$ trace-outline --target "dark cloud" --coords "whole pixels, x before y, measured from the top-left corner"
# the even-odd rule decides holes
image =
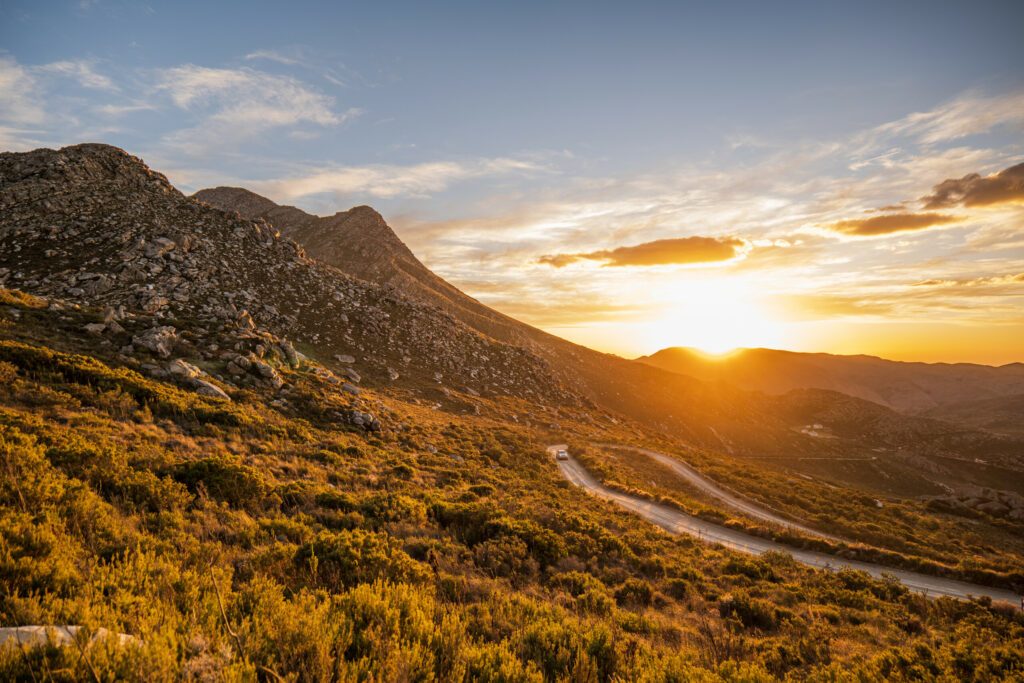
[[[1024,202],[1024,162],[989,176],[982,176],[976,173],[969,174],[959,179],[948,179],[933,187],[933,193],[921,199],[925,209],[938,209],[961,205],[966,207],[983,206],[1015,202]]]
[[[826,226],[832,231],[848,235],[866,237],[886,235],[895,233],[921,230],[962,220],[959,216],[936,213],[898,213],[877,216],[861,219],[855,219],[840,221]]]
[[[721,238],[695,236],[683,238],[665,239],[629,246],[586,253],[546,255],[540,258],[538,262],[560,268],[581,260],[603,261],[605,266],[640,266],[673,265],[724,262],[732,259],[743,253],[748,244],[743,240],[733,237]]]

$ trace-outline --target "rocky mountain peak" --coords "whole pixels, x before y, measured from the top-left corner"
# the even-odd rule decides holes
[[[164,175],[152,170],[140,159],[114,146],[98,143],[83,143],[58,150],[40,149],[25,153],[0,153],[0,183],[2,190],[0,205],[6,206],[29,200],[26,192],[54,188],[67,191],[101,182],[113,187],[147,190],[163,193],[176,191]]]
[[[238,187],[220,186],[218,187],[204,190],[194,195],[196,199],[223,209],[235,211],[242,215],[255,215],[269,210],[277,206],[274,202],[246,189]]]
[[[252,378],[256,368],[262,381],[277,384],[275,376],[248,356],[271,347],[289,349],[287,362],[292,363],[297,346],[338,371],[346,370],[349,357],[360,365],[356,376],[387,384],[393,382],[437,392],[444,389],[556,401],[572,398],[554,382],[547,363],[523,349],[482,336],[435,307],[408,299],[392,287],[350,276],[324,262],[308,258],[302,248],[258,216],[255,220],[187,198],[138,159],[106,145],[77,145],[66,149],[0,154],[0,287],[14,288],[68,305],[82,305],[113,310],[110,323],[96,324],[95,334],[111,334],[106,341],[129,357],[148,352],[162,359],[178,353],[184,338],[190,339],[187,349],[196,362],[227,364],[223,377]],[[380,214],[362,208],[337,221],[352,236],[341,241],[348,248],[365,251],[371,261],[380,241],[359,236],[362,229],[375,228]],[[298,212],[237,188],[219,188],[206,195],[229,197],[241,208],[272,204],[274,216]]]

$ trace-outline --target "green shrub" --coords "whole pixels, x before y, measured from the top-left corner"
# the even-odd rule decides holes
[[[321,584],[336,590],[381,579],[396,582],[422,582],[431,575],[429,568],[413,559],[395,544],[394,540],[387,534],[359,529],[346,531],[322,531],[314,541],[301,546],[294,557],[296,567],[307,573],[315,584]]]
[[[652,588],[648,582],[633,578],[629,578],[615,592],[614,596],[617,603],[622,605],[646,607],[651,605],[654,597]]]
[[[238,508],[257,506],[268,492],[270,488],[258,470],[226,457],[213,457],[179,464],[171,471],[174,479],[184,484],[194,493],[201,489],[212,498]]]
[[[753,598],[744,592],[737,592],[721,597],[718,607],[720,616],[725,619],[734,618],[746,628],[754,628],[764,631],[773,631],[787,618],[787,613],[766,600],[757,598]]]

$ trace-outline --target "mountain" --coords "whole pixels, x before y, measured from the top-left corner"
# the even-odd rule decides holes
[[[0,284],[74,303],[106,306],[112,322],[102,331],[113,345],[150,344],[166,357],[177,343],[196,345],[206,360],[222,360],[243,351],[281,347],[294,359],[294,346],[348,377],[401,385],[443,399],[452,391],[485,395],[506,395],[554,405],[575,403],[572,393],[560,386],[544,359],[526,350],[478,333],[437,308],[402,296],[392,288],[354,277],[306,255],[300,245],[277,234],[265,221],[252,221],[214,209],[181,194],[163,177],[120,149],[86,143],[62,149],[0,155]],[[161,323],[132,337],[117,332],[122,311],[146,313]],[[264,333],[288,343],[267,344],[260,340]],[[187,329],[197,337],[188,342],[179,332]]]
[[[440,308],[476,331],[504,342],[523,346],[547,361],[554,378],[595,405],[667,431],[710,443],[719,443],[721,434],[731,432],[731,423],[742,422],[744,434],[757,430],[752,423],[759,421],[755,410],[735,410],[735,403],[744,399],[733,392],[721,392],[701,383],[568,342],[509,317],[478,302],[432,272],[418,260],[376,211],[364,205],[326,217],[315,216],[289,206],[283,206],[243,188],[221,187],[201,190],[192,196],[201,202],[248,219],[265,221],[277,231],[301,244],[308,254],[355,277],[393,288],[412,299]],[[708,428],[717,423],[719,431]]]
[[[929,417],[965,425],[992,432],[1020,436],[1024,436],[1024,393],[1004,396],[951,403],[932,409],[922,414]]]
[[[195,199],[225,211],[236,212],[243,218],[267,220],[284,237],[300,243],[310,256],[364,280],[391,286],[409,298],[441,308],[474,329],[502,341],[521,344],[537,336],[537,331],[482,304],[439,277],[422,264],[394,232],[377,211],[367,206],[360,206],[325,217],[315,216],[291,206],[281,206],[268,199],[242,188],[219,187],[201,190],[193,195]]]
[[[690,349],[675,347],[636,359],[642,363],[706,381],[725,382],[743,388],[779,395],[795,389],[826,389],[865,399],[907,414],[923,414],[944,407],[960,403],[1002,398],[1024,393],[1024,362],[997,367],[964,363],[951,364],[891,361],[867,355],[843,356],[820,353],[802,353],[759,348],[740,350],[723,358],[710,357]]]

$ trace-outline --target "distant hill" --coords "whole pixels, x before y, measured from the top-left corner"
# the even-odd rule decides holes
[[[935,408],[924,413],[926,416],[970,426],[979,429],[1024,437],[1024,393],[1006,396],[953,403]]]
[[[866,355],[844,356],[819,353],[801,353],[760,348],[744,349],[723,358],[712,358],[690,348],[674,347],[636,359],[640,362],[705,381],[724,382],[743,388],[779,395],[797,389],[826,389],[865,399],[907,414],[945,415],[940,409],[960,403],[1000,399],[1024,393],[1024,364],[1017,363],[996,367],[968,363],[946,364],[941,363],[899,362]]]

